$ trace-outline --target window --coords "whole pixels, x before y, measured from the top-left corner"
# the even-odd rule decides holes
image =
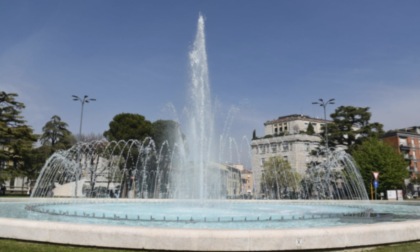
[[[277,151],[277,145],[275,144],[273,144],[271,145],[272,153],[276,153]]]
[[[259,145],[259,149],[261,154],[264,154],[265,152],[264,146],[263,145]]]
[[[287,143],[283,143],[283,150],[284,152],[289,151],[289,144]]]
[[[263,166],[265,161],[265,158],[261,158],[261,162],[260,165]]]

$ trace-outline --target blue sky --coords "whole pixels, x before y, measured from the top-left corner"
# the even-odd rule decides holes
[[[382,123],[388,129],[420,125],[419,107],[420,103],[420,1],[389,1],[385,0],[357,1],[264,1],[254,0],[232,1],[180,1],[154,1],[67,0],[10,1],[0,0],[0,90],[19,93],[18,100],[25,103],[24,117],[37,133],[53,115],[59,115],[73,133],[78,133],[80,116],[80,103],[73,102],[71,95],[88,95],[98,100],[86,105],[84,110],[83,133],[102,133],[116,114],[124,112],[143,114],[150,121],[175,118],[171,106],[181,115],[186,104],[189,81],[188,53],[194,39],[199,13],[205,15],[207,46],[212,97],[216,108],[218,128],[227,121],[229,109],[237,108],[230,131],[235,138],[245,135],[250,138],[254,129],[262,136],[264,122],[285,115],[298,113],[316,117],[323,117],[323,108],[310,104],[320,98],[336,98],[336,104],[328,107],[329,114],[338,106],[370,107],[373,121]]]

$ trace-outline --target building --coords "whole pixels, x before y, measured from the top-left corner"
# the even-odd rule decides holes
[[[293,114],[294,115],[283,116],[278,118],[274,120],[268,121],[264,123],[265,129],[265,136],[276,136],[288,134],[296,134],[307,131],[309,124],[312,124],[315,134],[318,134],[322,132],[322,128],[326,122],[330,122],[331,121],[326,121],[322,119],[314,118],[305,115]]]
[[[243,198],[251,198],[253,197],[254,187],[254,182],[253,175],[252,171],[246,169],[242,169],[241,173],[242,187],[241,194]]]
[[[29,192],[29,186],[31,182],[27,177],[19,176],[1,176],[0,181],[0,187],[1,189],[0,194],[9,193],[24,194],[28,194]],[[0,160],[0,173],[5,173],[14,174],[9,170],[13,170],[15,165],[13,160]],[[8,152],[13,154],[13,152],[9,149],[3,145],[0,145],[1,150],[4,151]]]
[[[417,176],[420,172],[420,126],[415,126],[417,127],[413,127],[395,130],[387,132],[383,137],[383,141],[395,148],[398,152],[402,154],[407,162],[407,168],[412,176]]]
[[[224,190],[227,198],[252,198],[253,186],[252,172],[244,168],[244,166],[240,164],[220,164],[219,168],[222,172],[222,177]]]
[[[254,180],[255,195],[260,198],[261,186],[261,180],[264,162],[271,157],[279,156],[288,161],[292,169],[301,174],[306,172],[308,162],[310,161],[310,153],[318,148],[322,140],[319,134],[322,132],[322,128],[326,122],[329,123],[330,121],[314,118],[308,116],[295,114],[281,117],[264,123],[265,129],[265,136],[262,138],[256,138],[251,141],[252,155],[252,164]],[[314,134],[307,134],[308,125],[312,125]]]

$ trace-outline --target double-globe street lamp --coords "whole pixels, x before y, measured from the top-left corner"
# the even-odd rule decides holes
[[[81,140],[82,128],[83,117],[84,105],[85,103],[89,103],[91,101],[96,101],[96,99],[94,98],[89,98],[88,95],[86,95],[82,98],[79,97],[75,95],[72,95],[74,101],[80,101],[81,103],[81,115],[80,119],[79,136],[79,141]]]
[[[328,129],[326,115],[326,108],[328,104],[335,104],[335,100],[334,98],[327,100],[329,101],[324,101],[321,97],[317,102],[312,102],[312,104],[316,104],[321,106],[322,107],[323,107],[324,112],[325,130],[325,139],[327,152],[329,151],[328,142]]]

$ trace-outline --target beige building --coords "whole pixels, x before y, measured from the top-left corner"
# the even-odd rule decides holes
[[[275,136],[289,134],[297,134],[301,132],[306,132],[309,124],[312,124],[315,133],[321,133],[324,125],[326,121],[322,119],[314,118],[304,115],[295,114],[293,115],[283,116],[278,118],[274,120],[268,121],[264,123],[265,129],[265,136]]]
[[[253,183],[252,172],[244,168],[244,166],[240,164],[220,164],[219,169],[223,172],[222,174],[223,186],[226,193],[227,198],[239,198],[252,197],[253,189]]]
[[[306,171],[307,165],[311,158],[310,154],[312,150],[316,150],[319,146],[322,140],[319,134],[322,133],[322,127],[327,121],[302,115],[290,115],[281,117],[275,120],[268,121],[264,123],[265,129],[265,136],[262,138],[253,139],[251,143],[252,153],[252,168],[254,179],[254,185],[256,198],[260,196],[261,186],[261,180],[263,169],[263,165],[270,157],[279,156],[288,161],[292,169],[303,175]],[[314,134],[309,136],[306,132],[310,123],[314,130]]]

